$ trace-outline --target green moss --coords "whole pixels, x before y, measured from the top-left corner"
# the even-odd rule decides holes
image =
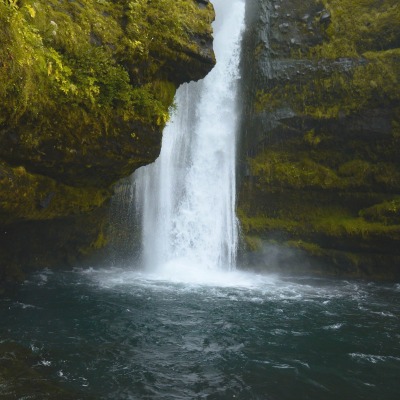
[[[287,247],[303,250],[310,254],[314,256],[321,256],[325,254],[323,249],[318,245],[314,243],[306,242],[302,240],[290,240],[284,243]]]
[[[366,220],[373,222],[378,222],[382,223],[386,225],[400,225],[400,198],[396,197],[397,198],[377,204],[371,207],[369,207],[360,211],[359,215]]]
[[[328,41],[314,49],[320,57],[336,59],[342,57],[357,57],[367,51],[373,50],[385,50],[398,47],[400,35],[398,27],[400,23],[400,11],[397,0],[384,0],[380,1],[374,0],[323,0],[323,2],[331,14],[331,22],[327,27],[326,32]]]
[[[13,222],[16,220],[43,220],[63,217],[69,215],[89,212],[101,206],[110,197],[111,192],[107,190],[102,190],[95,188],[77,188],[61,184],[49,178],[27,172],[24,167],[18,167],[10,168],[0,163],[0,217],[3,222]]]
[[[321,136],[316,134],[315,131],[315,129],[311,129],[304,134],[304,141],[310,145],[315,147],[319,145],[321,143],[322,139],[322,137]]]
[[[400,29],[400,10],[397,0],[362,0],[323,0],[324,5],[331,15],[330,22],[325,24],[325,39],[322,44],[310,48],[308,53],[300,53],[300,58],[312,60],[320,65],[317,69],[303,70],[288,83],[282,81],[266,89],[261,88],[255,93],[254,108],[256,112],[271,111],[285,107],[291,107],[297,114],[323,120],[341,118],[358,113],[368,108],[392,106],[400,101]]]
[[[391,122],[392,126],[392,134],[393,138],[397,143],[400,138],[400,106],[394,109],[394,114]]]
[[[400,225],[390,225],[380,222],[369,221],[361,217],[353,216],[344,209],[336,208],[319,208],[305,205],[301,213],[298,208],[290,213],[287,209],[282,217],[271,217],[264,215],[248,216],[242,212],[239,213],[239,218],[244,232],[248,234],[256,233],[260,233],[264,236],[274,231],[283,232],[290,235],[295,238],[304,237],[304,235],[322,235],[326,237],[339,238],[345,241],[345,238],[356,237],[360,239],[366,239],[381,236],[390,237],[396,240],[400,239]]]
[[[211,24],[213,17],[209,7],[200,10],[198,6],[193,0],[184,0],[179,2],[167,0],[153,0],[151,3],[146,0],[135,0],[128,2],[128,10],[126,13],[128,20],[127,30],[133,38],[137,38],[148,50],[148,53],[163,51],[162,47],[184,47],[188,46],[194,50],[198,50],[195,43],[191,42],[191,36],[193,32],[206,35],[211,33]]]
[[[174,96],[175,96],[176,88],[174,84],[172,83],[173,82],[156,80],[157,81],[155,81],[151,83],[152,91],[157,94],[157,96],[163,104],[166,107],[170,107],[173,102]]]
[[[318,187],[321,188],[335,188],[340,187],[341,183],[339,178],[334,171],[320,164],[318,164],[306,156],[300,157],[298,154],[294,155],[281,151],[266,150],[265,152],[261,153],[254,159],[250,160],[251,171],[253,175],[259,177],[260,184],[266,185],[270,185],[277,188],[281,187],[306,188]]]
[[[1,76],[3,84],[0,96],[7,99],[0,108],[0,121],[18,124],[22,116],[28,112],[32,115],[41,115],[40,127],[42,135],[33,132],[32,136],[38,142],[43,134],[43,125],[53,125],[51,119],[55,117],[62,118],[57,111],[61,107],[64,117],[76,123],[82,116],[82,108],[86,111],[84,121],[110,118],[116,111],[122,119],[140,120],[149,124],[164,124],[169,106],[151,86],[135,86],[131,80],[137,79],[121,63],[119,56],[127,48],[121,48],[119,41],[127,38],[118,21],[127,13],[131,13],[118,4],[112,8],[113,18],[110,14],[111,6],[105,2],[98,4],[89,0],[80,5],[75,2],[67,3],[61,13],[56,1],[49,2],[26,2],[20,7],[12,6],[6,2],[0,2],[1,35],[5,38],[0,48]],[[91,133],[99,135],[105,130],[101,125]],[[129,52],[130,56],[139,57],[136,53]],[[92,44],[94,40],[98,41],[98,46]],[[135,63],[140,62],[141,58],[136,58]],[[38,146],[32,140],[32,147]],[[53,136],[58,132],[51,131]]]
[[[283,105],[280,98],[276,96],[274,92],[269,92],[261,90],[258,90],[255,95],[254,108],[257,113],[264,112],[262,111],[267,111],[271,112],[272,111],[276,108],[278,108]]]
[[[261,55],[271,57],[271,79],[265,80],[265,65],[257,63],[249,79],[255,89],[251,92],[253,113],[246,122],[246,131],[251,132],[249,170],[240,195],[240,217],[245,235],[265,240],[274,239],[318,257],[325,258],[356,274],[369,273],[369,268],[397,269],[399,259],[398,246],[400,227],[397,204],[400,191],[399,146],[400,130],[399,108],[400,100],[400,9],[397,0],[323,0],[303,2],[292,11],[293,2],[283,2],[272,22],[271,47]],[[287,31],[278,31],[282,21],[290,23]],[[253,44],[255,50],[259,42],[255,40]]]
[[[93,235],[93,240],[89,243],[78,248],[80,256],[87,257],[100,250],[105,248],[109,244],[109,240],[106,234],[105,235],[105,230],[103,224],[99,226],[95,226],[92,230]]]
[[[262,247],[262,241],[259,237],[250,235],[246,235],[244,236],[244,240],[246,247],[246,249],[250,251],[257,251],[261,249]]]
[[[88,254],[106,245],[107,241],[102,228],[106,202],[111,195],[111,186],[121,178],[130,175],[134,170],[155,160],[160,151],[162,130],[168,120],[176,88],[181,83],[203,78],[215,63],[212,48],[212,22],[214,15],[212,4],[200,5],[196,0],[82,0],[78,1],[42,0],[0,0],[0,223],[2,230],[0,241],[0,281],[5,265],[12,265],[5,275],[10,276],[19,265],[25,269],[64,264],[73,265],[82,253]]]
[[[299,229],[300,225],[298,221],[289,219],[276,218],[270,217],[264,214],[254,215],[248,216],[243,210],[239,209],[238,212],[238,217],[240,221],[241,227],[246,236],[247,237],[252,234],[258,233],[264,235],[271,231],[278,230],[286,232],[295,232]],[[254,243],[255,238],[251,241]]]
[[[99,249],[103,248],[107,245],[108,241],[105,235],[104,234],[103,230],[101,230],[98,235],[95,241],[93,243],[92,241],[91,247],[94,249]]]
[[[342,162],[333,167],[328,152],[327,157],[316,148],[315,151],[306,151],[300,148],[291,153],[289,143],[287,151],[275,150],[274,146],[260,153],[254,158],[249,160],[250,169],[253,176],[257,178],[258,185],[268,191],[281,190],[286,188],[297,189],[307,189],[327,190],[370,189],[378,186],[387,190],[396,191],[400,189],[400,173],[395,163],[379,162],[372,163],[361,159],[353,159],[346,162],[344,156]],[[310,130],[306,135],[305,142],[312,148],[317,147],[322,139]]]
[[[255,100],[255,109],[258,113],[264,110],[271,111],[275,109],[289,106],[300,115],[308,116],[318,119],[334,119],[356,113],[368,107],[383,107],[400,101],[400,49],[396,49],[379,52],[373,52],[365,53],[365,62],[355,66],[345,74],[341,71],[333,71],[327,77],[325,72],[317,74],[312,77],[307,75],[297,83],[295,82],[281,86],[276,86],[268,91],[258,91]]]
[[[161,132],[167,121],[177,84],[185,80],[198,79],[211,69],[213,62],[212,50],[206,48],[211,39],[211,24],[214,14],[211,4],[201,9],[194,0],[163,0],[101,1],[91,0],[63,2],[56,0],[42,1],[24,0],[16,2],[1,0],[0,5],[0,102],[0,157],[16,165],[23,165],[50,176],[80,185],[100,185],[107,186],[145,164],[154,161],[159,151]],[[85,162],[89,168],[102,163],[102,170],[86,174],[82,167]],[[104,176],[103,182],[95,177],[113,170],[113,176]],[[67,172],[78,165],[82,169],[77,173]]]
[[[362,238],[367,238],[377,236],[383,236],[399,238],[400,230],[400,226],[397,225],[393,226],[389,226],[380,222],[370,222],[361,217],[354,217],[350,215],[341,213],[335,214],[327,213],[327,215],[317,218],[313,220],[313,225],[316,231],[332,236],[340,237],[341,236],[356,236]]]

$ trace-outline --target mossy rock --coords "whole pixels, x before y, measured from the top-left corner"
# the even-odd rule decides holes
[[[250,249],[259,238],[265,241],[273,239],[279,243],[299,249],[313,257],[333,263],[339,276],[341,261],[343,275],[365,276],[381,278],[386,274],[392,278],[400,276],[398,199],[400,192],[399,108],[400,104],[400,9],[396,0],[379,1],[331,0],[286,0],[281,2],[257,0],[253,4],[253,24],[245,34],[247,60],[255,58],[256,62],[245,62],[243,93],[245,112],[243,120],[242,181],[239,199],[239,215],[245,234],[250,236]]]
[[[28,220],[40,220],[58,218],[70,215],[90,212],[104,204],[111,194],[111,190],[87,187],[85,188],[79,188],[57,183],[54,179],[48,178],[44,176],[30,173],[23,167],[11,167],[0,163],[0,217],[3,224],[17,221]]]
[[[215,61],[212,51],[211,23],[214,17],[212,6],[201,7],[193,0],[176,1],[169,0],[114,2],[89,0],[81,2],[35,1],[2,1],[0,5],[0,79],[2,83],[0,90],[0,157],[14,165],[22,165],[30,170],[72,185],[106,187],[120,178],[133,172],[136,168],[154,161],[160,150],[161,132],[168,118],[176,87],[180,83],[201,78],[211,69]]]
[[[211,22],[215,19],[212,3],[193,0],[134,0],[130,1],[86,0],[79,1],[37,0],[0,0],[0,265],[0,281],[12,276],[17,278],[30,269],[58,265],[71,266],[108,244],[106,224],[108,202],[113,192],[113,185],[122,178],[130,175],[138,168],[154,161],[159,154],[163,129],[168,120],[176,89],[182,83],[203,78],[215,65]]]

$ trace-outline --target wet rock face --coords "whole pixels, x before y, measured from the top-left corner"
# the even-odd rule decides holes
[[[67,231],[71,228],[86,229],[91,235],[77,234],[84,242],[75,241],[75,252],[82,253],[81,248],[100,247],[103,221],[90,217],[90,228],[75,222],[79,215],[86,216],[105,206],[112,193],[112,185],[138,168],[154,161],[160,152],[162,130],[169,117],[169,111],[176,89],[181,83],[202,78],[209,72],[215,63],[212,45],[212,23],[214,16],[213,6],[209,1],[185,0],[177,2],[172,0],[105,1],[67,2],[22,0],[24,1],[0,2],[0,231],[13,231],[14,241],[18,242],[18,227],[28,223],[31,236],[23,234],[24,240],[36,241],[42,231],[49,231],[62,220]],[[0,244],[0,271],[13,263],[20,248],[2,240]],[[41,259],[40,246],[32,245],[36,252],[30,259]],[[51,234],[46,249],[52,249]],[[71,257],[75,258],[73,247],[69,246]],[[50,252],[58,253],[58,245]],[[57,243],[63,243],[63,239],[58,236]]]
[[[308,0],[257,0],[248,10],[248,26],[244,41],[243,82],[244,111],[241,162],[242,178],[239,211],[248,247],[254,249],[251,258],[269,264],[268,254],[263,251],[266,241],[275,240],[283,248],[304,252],[320,261],[311,268],[321,273],[394,279],[399,279],[400,210],[398,206],[400,185],[399,122],[400,33],[395,28],[400,16],[396,1],[368,1],[361,3],[350,0],[338,0],[331,2]]]
[[[87,186],[106,187],[140,167],[153,161],[159,154],[162,130],[168,118],[168,109],[172,102],[176,87],[181,83],[202,78],[214,65],[211,25],[214,15],[211,4],[202,8],[193,0],[178,2],[157,0],[149,3],[141,0],[134,2],[67,2],[60,7],[59,1],[13,2],[1,4],[1,12],[0,77],[3,85],[0,91],[0,158],[12,166],[23,166],[32,172],[51,177],[61,182],[75,186]],[[168,15],[158,18],[168,10]]]

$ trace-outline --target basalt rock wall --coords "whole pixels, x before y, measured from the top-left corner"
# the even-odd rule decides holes
[[[365,0],[254,0],[248,3],[246,32],[243,43],[243,78],[242,97],[244,101],[241,153],[241,187],[239,199],[239,212],[246,249],[242,252],[242,263],[261,265],[263,269],[285,270],[289,254],[295,267],[299,255],[307,255],[307,264],[315,273],[381,279],[400,279],[400,146],[400,5],[397,0]]]

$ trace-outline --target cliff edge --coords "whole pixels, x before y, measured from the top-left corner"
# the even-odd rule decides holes
[[[160,151],[162,130],[168,119],[176,88],[182,83],[204,77],[216,63],[212,48],[212,23],[215,13],[208,0],[154,0],[110,1],[104,0],[60,1],[0,0],[0,280],[18,277],[22,269],[70,264],[104,244],[102,221],[115,182],[156,159]]]

